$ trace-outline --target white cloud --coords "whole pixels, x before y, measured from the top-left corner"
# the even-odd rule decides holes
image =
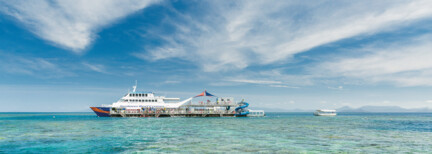
[[[268,85],[271,87],[284,88],[300,88],[298,87],[292,86],[284,85]]]
[[[421,37],[421,39],[416,39],[409,42],[405,42],[401,41],[396,44],[381,44],[380,46],[368,47],[364,49],[359,49],[366,55],[355,57],[340,57],[337,59],[332,59],[323,63],[319,66],[314,68],[313,70],[327,76],[340,76],[363,80],[368,83],[390,83],[399,86],[432,86],[432,60],[431,62],[432,54],[432,43],[429,35],[426,37]]]
[[[340,86],[336,87],[328,87],[328,89],[337,90],[344,90],[343,86]]]
[[[0,62],[0,69],[2,73],[5,72],[5,73],[14,74],[28,75],[35,76],[41,78],[55,78],[67,76],[71,76],[75,75],[71,72],[64,70],[62,66],[60,66],[57,64],[55,59],[48,59],[32,57],[24,57],[4,54],[0,53],[0,58],[2,59]]]
[[[200,15],[182,13],[178,13],[176,17],[168,18],[167,23],[176,27],[176,32],[157,36],[165,42],[162,46],[154,47],[147,47],[147,53],[138,53],[134,55],[148,55],[157,60],[176,57],[192,61],[205,71],[210,72],[245,68],[251,65],[264,65],[287,60],[295,54],[306,51],[312,48],[340,40],[360,35],[368,35],[383,31],[393,30],[421,19],[432,17],[432,1],[349,1],[308,2],[268,1],[211,1],[211,8],[199,10]]]
[[[261,84],[279,84],[283,83],[281,81],[277,81],[263,80],[256,80],[240,79],[231,79],[226,81],[236,82],[245,83]]]
[[[107,73],[107,72],[104,65],[98,64],[90,64],[86,62],[83,62],[82,64],[89,69],[96,72],[103,73]]]
[[[175,84],[182,83],[180,81],[170,80],[166,80],[168,81],[164,81],[163,83],[168,84]]]
[[[242,79],[228,79],[224,81],[226,81],[240,83],[253,84],[266,85],[270,87],[283,88],[298,88],[300,87],[292,86],[291,86],[284,82],[275,80],[260,80]],[[225,85],[227,85],[226,83]]]
[[[80,52],[86,48],[95,38],[96,33],[102,28],[109,25],[118,20],[126,16],[150,5],[155,0],[94,0],[90,1],[82,0],[59,0],[53,1],[45,0],[33,1],[16,0],[12,1],[4,1],[0,2],[4,7],[0,7],[0,11],[13,17],[38,36],[59,46],[72,50],[76,52]]]
[[[424,102],[431,103],[432,103],[432,100],[428,100]]]

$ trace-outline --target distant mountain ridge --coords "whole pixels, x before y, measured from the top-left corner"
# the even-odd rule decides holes
[[[339,112],[432,112],[432,109],[426,107],[422,108],[416,108],[408,109],[397,106],[364,106],[357,108],[353,108],[346,106],[336,109],[338,113]]]
[[[364,106],[357,108],[353,108],[348,106],[344,106],[335,110],[338,112],[386,112],[431,112],[432,114],[432,109],[427,107],[421,108],[412,108],[410,109],[404,108],[397,106]],[[255,107],[253,107],[249,109],[256,110],[263,110],[267,112],[313,112],[316,110],[306,109],[297,109],[275,108]]]
[[[294,109],[277,108],[272,108],[258,107],[252,107],[248,109],[255,110],[264,110],[266,112],[314,112],[315,110],[299,109],[298,108]]]

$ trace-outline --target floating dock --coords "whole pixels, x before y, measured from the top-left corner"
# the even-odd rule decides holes
[[[218,105],[213,104],[203,105],[198,105],[189,105],[184,107],[178,108],[149,108],[151,107],[145,108],[111,108],[109,113],[111,117],[235,117],[236,113],[235,108],[228,105],[232,104]]]

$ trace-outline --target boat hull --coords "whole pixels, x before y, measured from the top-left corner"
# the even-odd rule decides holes
[[[90,107],[96,114],[98,117],[111,117],[110,114],[110,107]]]
[[[336,113],[316,113],[315,111],[314,115],[317,116],[335,116],[338,114]]]

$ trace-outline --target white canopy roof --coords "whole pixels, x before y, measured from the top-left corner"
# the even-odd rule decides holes
[[[320,112],[336,112],[336,110],[324,109],[320,109],[316,111]]]

